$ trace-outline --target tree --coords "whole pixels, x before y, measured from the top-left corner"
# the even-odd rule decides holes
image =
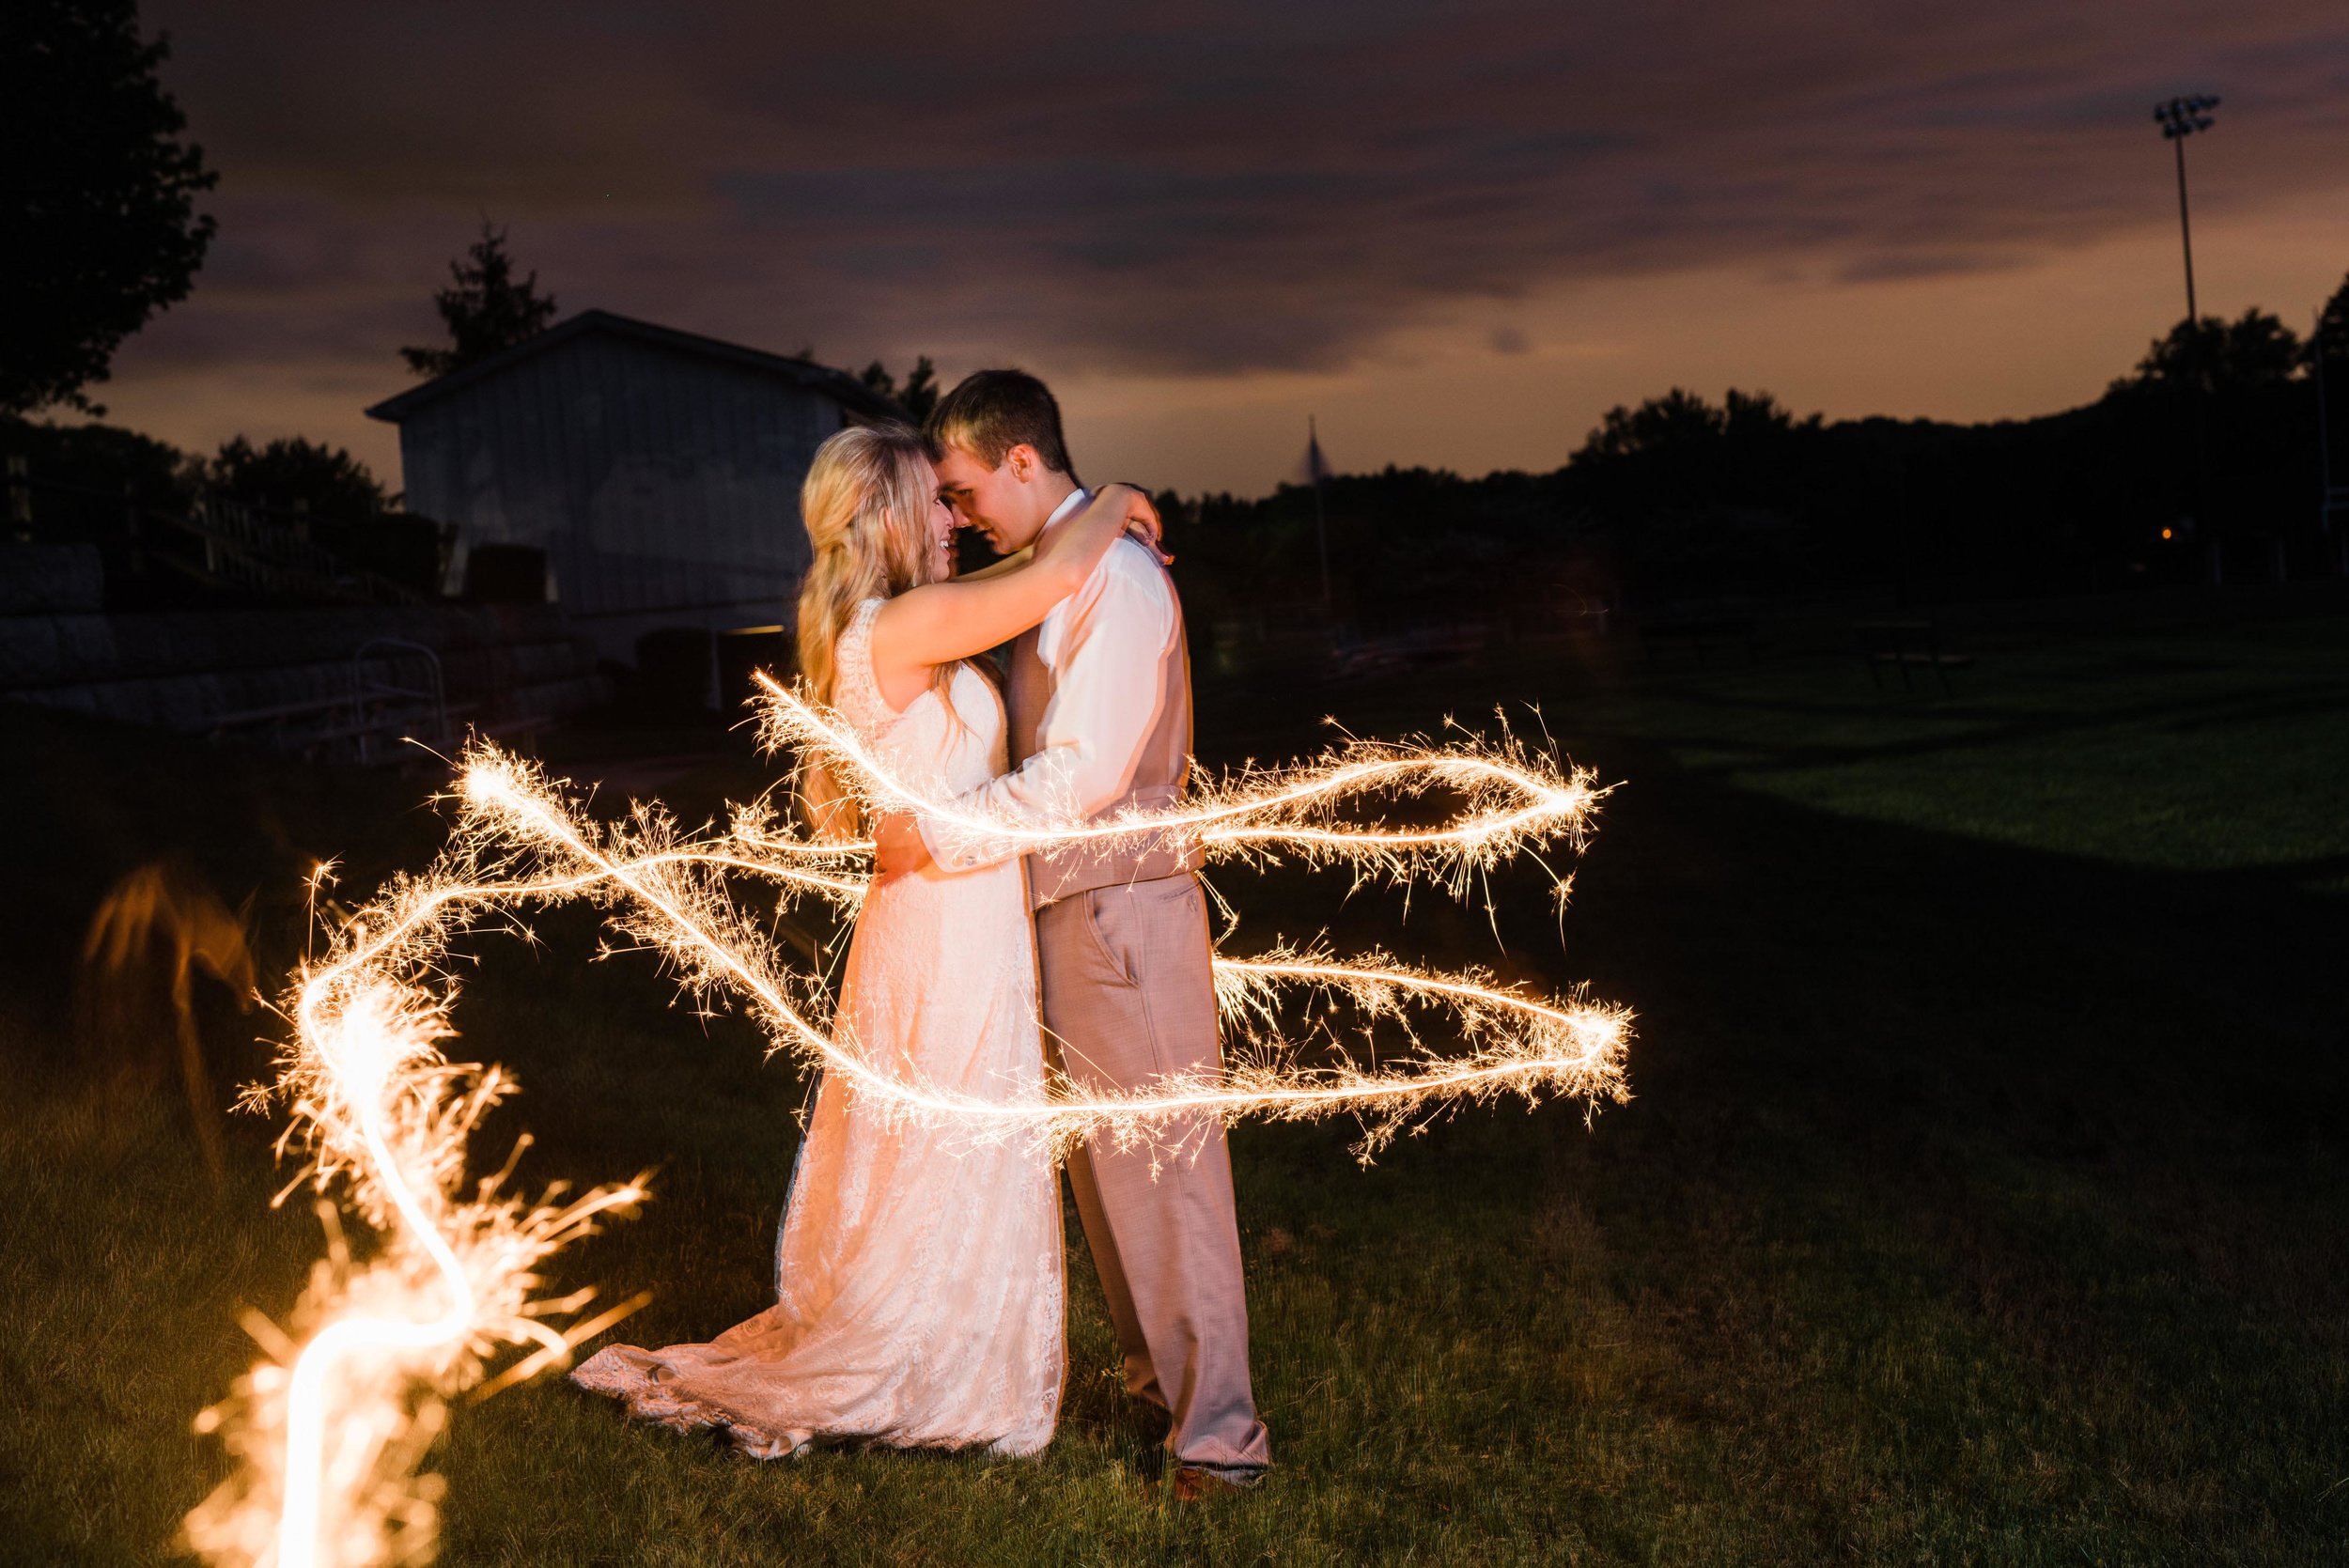
[[[1633,409],[1619,405],[1610,410],[1568,463],[1579,488],[1595,509],[1611,517],[1694,512],[1723,507],[1781,505],[1790,503],[1800,458],[1813,447],[1823,421],[1817,413],[1798,420],[1769,394],[1728,389],[1723,405],[1716,408],[1700,396],[1677,387]]]
[[[405,347],[399,350],[412,371],[429,377],[444,375],[500,352],[541,332],[556,314],[556,299],[537,293],[535,270],[517,283],[512,260],[506,251],[506,232],[485,222],[480,237],[460,258],[451,261],[452,285],[437,292],[434,303],[453,340],[450,348]]]
[[[1650,397],[1634,410],[1619,404],[1607,411],[1599,427],[1591,431],[1577,458],[1590,460],[1668,453],[1709,445],[1724,432],[1724,413],[1707,404],[1702,396],[1676,386],[1661,397]]]
[[[2178,323],[2166,337],[2155,341],[2132,378],[2114,382],[2114,391],[2154,387],[2194,388],[2221,396],[2289,381],[2305,358],[2297,336],[2275,316],[2252,307],[2232,323],[2215,316]]]
[[[940,392],[932,361],[927,355],[920,357],[901,388],[879,359],[869,364],[860,377],[863,384],[883,396],[896,401],[917,426],[925,421],[939,400]],[[812,351],[801,357],[812,357]]]
[[[156,69],[168,55],[168,40],[141,41],[134,0],[10,0],[0,12],[0,409],[19,413],[53,404],[101,415],[82,389],[108,379],[115,349],[157,313],[187,296],[216,228],[213,218],[194,212],[194,196],[217,183],[198,147],[180,141],[186,118],[157,79]]]
[[[386,492],[366,466],[346,450],[311,442],[300,437],[274,440],[257,449],[243,435],[226,442],[209,465],[209,477],[219,489],[249,505],[286,512],[301,503],[308,514],[322,520],[357,521],[372,518],[386,509]]]

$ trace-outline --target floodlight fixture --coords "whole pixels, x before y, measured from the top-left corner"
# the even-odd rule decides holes
[[[2212,130],[2215,123],[2208,113],[2219,106],[2220,99],[2216,95],[2196,95],[2171,99],[2155,108],[2154,115],[2165,139],[2176,140],[2196,132]]]

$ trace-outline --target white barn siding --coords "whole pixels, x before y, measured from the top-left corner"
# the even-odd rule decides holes
[[[643,631],[670,627],[733,628],[787,621],[808,554],[797,497],[816,446],[844,424],[843,404],[822,392],[756,368],[615,334],[590,333],[559,343],[407,411],[400,422],[404,481],[410,508],[457,525],[459,554],[488,541],[535,546],[547,551],[562,609],[605,657],[629,660]]]

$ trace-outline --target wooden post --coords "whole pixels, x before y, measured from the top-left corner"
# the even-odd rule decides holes
[[[11,454],[7,458],[8,510],[13,539],[19,543],[30,543],[32,538],[31,527],[32,514],[27,458],[23,454]]]
[[[1325,463],[1318,447],[1316,420],[1309,415],[1309,478],[1314,493],[1323,616],[1326,625],[1334,620],[1334,601],[1329,563],[1323,493]]]
[[[2320,460],[2320,533],[2330,534],[2335,497],[2331,469],[2331,437],[2326,388],[2326,355],[2324,333],[2324,311],[2319,308],[2310,338],[2313,379],[2316,386],[2318,421],[2318,449]]]

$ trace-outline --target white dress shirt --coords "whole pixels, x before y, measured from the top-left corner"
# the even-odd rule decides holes
[[[1034,753],[1007,772],[956,799],[956,807],[966,813],[1024,826],[1047,827],[1099,813],[1124,797],[1159,709],[1164,663],[1178,629],[1176,601],[1163,567],[1131,536],[1121,536],[1108,550],[1081,587],[1048,612],[1037,630],[1036,653],[1051,675],[1051,693],[1038,725]],[[920,831],[935,862],[950,871],[965,871],[1012,859],[1027,846],[924,817]],[[1092,493],[1080,488],[1056,507],[1045,528],[1056,527],[1090,503]]]

